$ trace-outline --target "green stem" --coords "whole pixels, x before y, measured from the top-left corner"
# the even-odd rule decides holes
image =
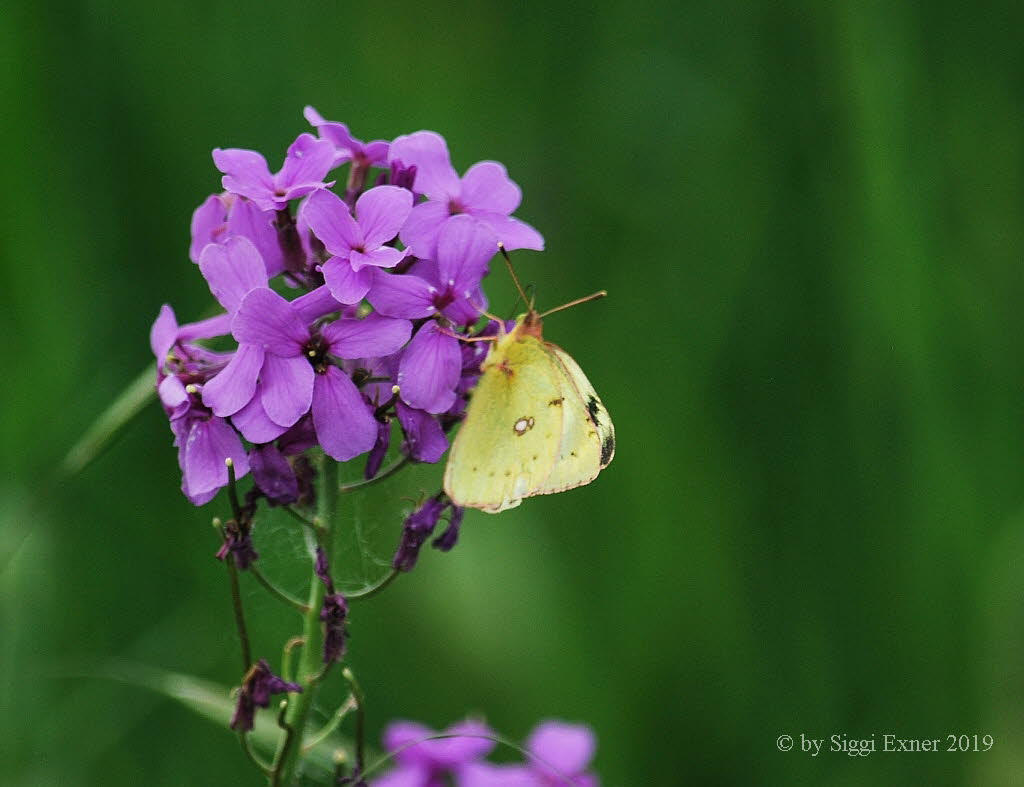
[[[273,787],[290,787],[295,783],[299,770],[299,758],[308,717],[324,673],[322,668],[323,630],[320,617],[325,591],[323,583],[313,571],[303,633],[303,644],[296,678],[303,686],[302,693],[291,695],[285,717],[286,732],[280,744],[270,782]],[[338,462],[324,455],[320,472],[321,487],[318,491],[318,516],[320,528],[321,547],[330,555],[332,527],[336,519],[339,484]]]

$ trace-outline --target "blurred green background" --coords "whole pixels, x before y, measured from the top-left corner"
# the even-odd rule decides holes
[[[211,297],[187,256],[190,211],[220,184],[209,151],[217,146],[260,149],[276,169],[308,103],[367,139],[432,128],[446,135],[458,169],[485,158],[502,160],[525,193],[519,215],[545,233],[547,252],[517,254],[519,270],[549,306],[604,287],[612,297],[550,318],[546,335],[574,354],[601,393],[618,426],[618,457],[593,485],[492,517],[470,512],[454,552],[425,551],[418,569],[353,611],[351,658],[368,698],[372,735],[397,716],[442,726],[475,711],[514,739],[548,716],[591,723],[600,738],[596,768],[607,785],[770,784],[1024,784],[1024,489],[1024,367],[1019,326],[1024,244],[1024,11],[1018,3],[872,2],[394,3],[22,3],[0,9],[4,220],[0,290],[3,369],[0,469],[0,782],[19,785],[260,784],[231,735],[157,694],[95,677],[120,661],[149,664],[230,685],[238,681],[237,647],[210,517],[226,512],[223,498],[197,511],[182,498],[171,436],[159,407],[150,406],[103,457],[76,478],[54,485],[55,464],[93,419],[148,362],[148,327],[165,301],[186,321],[204,315]],[[995,736],[990,752],[849,755],[776,750],[777,736],[885,735],[930,739],[959,733]],[[353,524],[373,537],[361,564],[368,577],[397,538],[405,499],[439,484],[440,466],[396,480],[383,503],[352,509]],[[259,652],[277,662],[280,642],[299,626],[249,583],[245,592]],[[301,569],[299,548],[268,524],[264,553],[277,541],[276,576]],[[500,272],[487,284],[495,309],[512,308],[512,287]]]

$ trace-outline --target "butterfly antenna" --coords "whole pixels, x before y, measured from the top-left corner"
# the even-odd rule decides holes
[[[529,310],[533,312],[533,304],[532,300],[528,298],[515,272],[510,258],[503,244],[499,241],[498,246],[499,250],[504,258],[505,262],[517,289],[524,302],[529,303]]]
[[[549,310],[539,315],[540,319],[551,314],[571,307],[607,296],[607,291],[603,290],[581,298],[576,299],[567,303]]]

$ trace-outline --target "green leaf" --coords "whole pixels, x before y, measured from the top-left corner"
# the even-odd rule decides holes
[[[98,457],[120,430],[131,420],[156,396],[155,375],[152,367],[148,366],[125,389],[93,423],[67,454],[60,465],[60,473],[65,476],[77,474]]]
[[[146,688],[175,700],[196,713],[214,722],[227,733],[234,735],[229,726],[235,705],[231,690],[218,684],[192,676],[133,663],[118,663],[105,672],[104,677]],[[347,761],[353,762],[353,749],[350,741],[333,732],[303,755],[305,766],[331,773],[334,769],[334,754],[340,750],[345,753]],[[254,728],[248,735],[254,747],[269,757],[276,748],[282,730],[277,724],[276,703],[272,702],[271,708],[257,711]]]

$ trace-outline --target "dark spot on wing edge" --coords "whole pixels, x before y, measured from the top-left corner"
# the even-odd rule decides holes
[[[614,453],[615,445],[614,435],[608,434],[602,442],[600,460],[600,465],[603,469],[609,463]]]
[[[600,410],[600,405],[595,395],[590,393],[587,403],[587,409],[594,426],[600,426],[600,423],[598,419],[598,414]]]

